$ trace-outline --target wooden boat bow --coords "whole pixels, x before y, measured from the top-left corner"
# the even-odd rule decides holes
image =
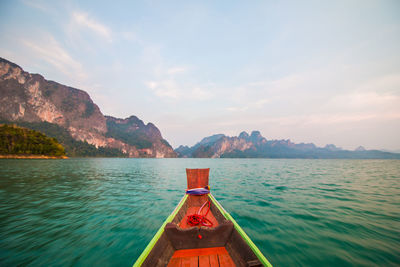
[[[148,245],[139,257],[133,266],[202,266],[272,266],[261,252],[227,211],[225,211],[215,198],[214,198],[211,193],[203,195],[191,195],[185,194],[175,209],[162,225]],[[209,185],[209,169],[186,169],[188,189],[199,188],[204,188]],[[202,225],[192,226],[187,223],[187,216],[197,212],[206,200],[211,202],[209,213],[205,217],[212,222],[212,227],[207,227]]]

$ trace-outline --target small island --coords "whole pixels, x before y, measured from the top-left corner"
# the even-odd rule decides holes
[[[67,158],[66,156],[64,147],[54,138],[48,137],[42,133],[37,131],[24,128],[14,125],[0,124],[0,158],[37,158],[41,159],[60,158]]]

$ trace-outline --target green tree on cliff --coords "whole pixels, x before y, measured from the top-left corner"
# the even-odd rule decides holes
[[[54,138],[48,137],[40,132],[19,127],[12,125],[3,124],[5,125],[0,125],[0,154],[5,155],[43,155],[47,156],[60,157],[65,156],[65,151],[63,146]]]

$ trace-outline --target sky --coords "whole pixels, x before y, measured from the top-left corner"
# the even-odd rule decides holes
[[[180,145],[192,145],[209,135],[221,133],[236,137],[240,132],[258,130],[268,139],[289,139],[296,143],[313,143],[319,146],[334,144],[345,149],[354,149],[361,145],[368,149],[400,150],[400,0],[290,1],[67,1],[0,0],[0,56],[20,65],[25,71],[41,74],[47,79],[87,91],[104,114],[124,118],[134,115],[146,122],[154,123],[174,148]]]

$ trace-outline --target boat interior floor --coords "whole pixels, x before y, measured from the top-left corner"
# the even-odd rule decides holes
[[[175,251],[167,267],[182,267],[186,266],[195,267],[221,267],[236,266],[233,261],[225,247],[215,247],[211,248],[187,249],[179,250]]]
[[[179,226],[180,228],[185,229],[192,227],[187,222],[187,217],[190,215],[196,214],[204,203],[204,202],[209,200],[207,196],[189,196],[188,200],[190,203],[187,208],[185,216],[184,215],[181,221],[180,220]],[[212,211],[213,210],[209,210],[209,211],[205,217],[207,219],[213,224],[212,227],[213,228],[217,227],[219,224]],[[204,207],[202,213],[203,214],[204,214],[208,207]]]
[[[247,240],[242,234],[243,230],[238,226],[230,216],[214,198],[211,194],[199,195],[187,194],[182,200],[171,215],[157,234],[156,241],[149,246],[149,251],[141,266],[145,267],[186,266],[211,266],[216,267],[227,266],[250,267],[259,267],[263,266]],[[188,189],[205,188],[209,183],[209,169],[187,169],[187,175]],[[189,216],[190,225],[187,221],[189,215],[202,215],[200,216]],[[200,224],[195,223],[200,220]]]
[[[213,224],[212,227],[200,227],[202,228],[190,226],[187,222],[187,216],[189,215],[196,214],[203,204],[210,199],[206,195],[202,196],[188,196],[187,204],[184,215],[177,226],[183,230],[179,230],[182,234],[187,235],[178,242],[173,240],[179,235],[172,235],[171,240],[172,242],[178,250],[176,250],[169,261],[168,266],[177,266],[181,267],[186,266],[194,267],[203,266],[211,267],[236,266],[234,262],[226,248],[222,246],[226,241],[220,242],[212,242],[218,246],[212,247],[201,247],[200,243],[197,248],[192,248],[188,249],[183,247],[187,246],[185,239],[198,240],[196,237],[199,233],[204,235],[204,239],[215,239],[216,236],[224,236],[226,237],[221,239],[227,239],[228,235],[227,234],[231,232],[233,227],[229,223],[225,222],[226,225],[221,225],[212,211],[216,211],[214,207],[210,209],[205,217]],[[217,235],[213,232],[207,233],[209,230],[213,230],[217,228],[221,229],[216,231],[226,232],[226,234]],[[170,225],[167,228],[167,232],[177,229],[176,226]],[[204,207],[202,214],[204,214],[208,207]],[[222,221],[222,217],[219,213],[218,219]],[[194,237],[192,238],[188,238],[190,232]],[[182,246],[177,244],[186,244]]]

